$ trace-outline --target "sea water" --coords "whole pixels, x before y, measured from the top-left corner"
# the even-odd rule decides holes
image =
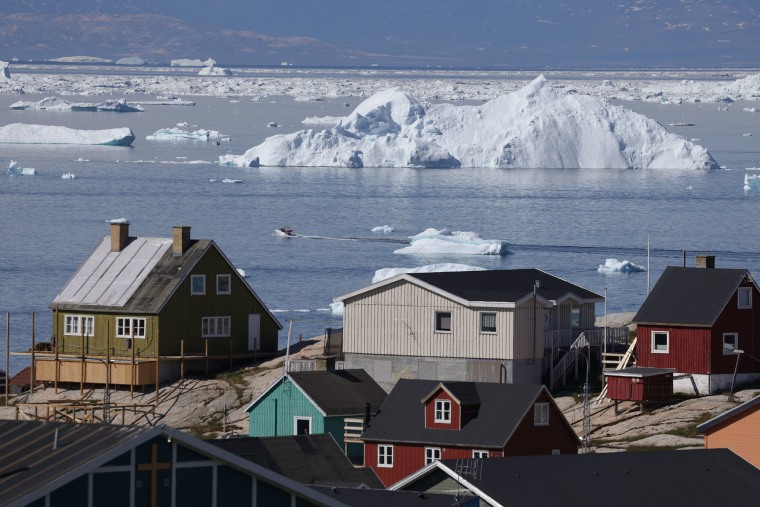
[[[85,128],[131,127],[137,138],[132,147],[0,145],[0,168],[12,161],[37,169],[37,176],[0,176],[0,322],[10,313],[11,351],[29,349],[34,311],[36,341],[48,340],[52,329],[50,302],[109,230],[107,219],[128,218],[131,235],[169,237],[173,225],[191,225],[193,238],[212,238],[236,267],[246,271],[248,283],[284,326],[279,339],[282,348],[292,322],[292,340],[320,335],[328,327],[342,327],[342,319],[329,311],[334,297],[368,286],[376,269],[453,262],[493,269],[538,268],[607,296],[606,312],[636,311],[666,265],[694,265],[696,253],[716,254],[718,267],[747,268],[760,275],[760,191],[743,191],[745,168],[760,167],[760,114],[742,111],[753,104],[695,104],[667,105],[637,102],[623,104],[663,123],[692,122],[694,127],[667,127],[705,146],[725,169],[713,171],[634,170],[319,168],[236,168],[217,165],[220,153],[240,154],[270,135],[308,128],[300,123],[304,117],[346,115],[362,99],[345,97],[300,103],[287,96],[254,101],[246,98],[188,97],[198,103],[194,107],[146,106],[143,113],[38,112],[8,110],[19,97],[0,96],[0,124],[19,122]],[[393,254],[410,237],[429,227],[478,232],[482,237],[512,241],[510,256],[414,256]],[[231,136],[230,142],[146,141],[145,135],[186,122],[185,130],[210,129]],[[651,267],[649,272],[602,274],[596,270],[609,257]],[[300,234],[319,238],[276,238],[272,231],[286,225]],[[26,358],[12,357],[11,373],[28,364]],[[386,224],[396,229],[391,234],[375,234],[370,229]],[[91,101],[93,97],[64,97],[72,101]],[[236,184],[221,183],[225,178],[243,180]],[[44,97],[24,95],[23,100],[38,100]],[[60,178],[71,171],[76,179]],[[0,347],[4,358],[5,332]],[[128,96],[130,100],[155,98]]]

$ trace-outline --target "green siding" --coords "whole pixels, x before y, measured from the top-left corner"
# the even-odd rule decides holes
[[[295,416],[312,418],[312,434],[320,434],[325,432],[324,417],[308,398],[294,385],[290,379],[286,378],[280,380],[277,386],[269,391],[249,412],[249,436],[259,437],[272,436],[294,435],[294,420]]]
[[[157,316],[133,313],[115,314],[108,314],[93,312],[67,311],[59,311],[54,323],[53,335],[58,346],[58,352],[62,354],[81,354],[83,350],[86,355],[99,355],[124,356],[131,357],[133,351],[128,346],[128,339],[122,338],[116,338],[116,318],[121,317],[137,317],[146,319],[146,339],[134,339],[135,357],[154,357],[159,329]],[[83,336],[64,335],[65,321],[67,315],[88,316],[94,317],[94,336]]]
[[[330,433],[336,441],[342,450],[344,447],[344,417],[326,417],[324,423],[325,433]]]

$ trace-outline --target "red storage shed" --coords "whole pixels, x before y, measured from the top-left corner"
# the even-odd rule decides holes
[[[608,398],[615,401],[649,401],[658,402],[670,400],[673,394],[673,375],[674,369],[666,368],[631,367],[619,370],[605,372],[608,385]]]

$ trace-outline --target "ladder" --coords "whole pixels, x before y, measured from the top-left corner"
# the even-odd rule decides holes
[[[618,363],[614,370],[617,371],[621,370],[627,367],[634,353],[637,340],[635,337],[630,344],[629,347]],[[600,394],[594,402],[596,404],[600,404],[606,397],[608,390],[608,385],[605,378],[605,383],[603,388]],[[605,363],[606,365],[606,358]]]

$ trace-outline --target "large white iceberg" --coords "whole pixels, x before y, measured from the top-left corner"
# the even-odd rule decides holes
[[[146,136],[146,140],[171,141],[183,140],[202,141],[216,140],[221,141],[229,141],[230,137],[214,130],[199,129],[191,132],[177,128],[159,129],[151,135]]]
[[[30,101],[19,101],[12,104],[8,107],[15,110],[50,111],[83,111],[96,112],[100,111],[119,112],[141,112],[145,110],[138,105],[131,105],[126,102],[126,99],[111,99],[98,103],[72,103],[57,97],[47,97],[36,102]]]
[[[599,265],[598,272],[603,273],[626,273],[645,272],[647,268],[635,264],[627,260],[620,261],[613,258],[607,258],[605,264]]]
[[[411,241],[409,246],[393,251],[397,254],[448,254],[471,255],[504,255],[509,254],[508,247],[510,243],[504,240],[492,239],[482,239],[477,232],[451,231],[445,228],[440,230],[433,228],[428,228],[420,234],[410,237]]]
[[[114,63],[117,65],[140,66],[146,65],[147,62],[142,58],[135,56],[130,57],[124,57],[119,59]]]
[[[135,138],[133,132],[128,127],[98,130],[81,130],[60,126],[39,125],[15,123],[0,127],[0,143],[7,144],[69,144],[92,145],[130,146]]]
[[[217,67],[213,65],[211,65],[200,70],[198,74],[200,76],[229,76],[233,75],[232,71],[226,68]]]
[[[215,65],[216,61],[209,57],[206,61],[202,61],[198,59],[175,59],[170,61],[170,66],[175,67],[175,66],[184,67],[209,67]]]
[[[657,122],[621,106],[612,105],[603,99],[553,89],[542,75],[522,89],[478,105],[424,104],[413,96],[394,88],[374,94],[332,128],[319,131],[309,129],[289,134],[272,136],[237,158],[226,158],[223,162],[241,166],[296,166],[393,167],[600,168],[714,169],[719,167],[706,149],[678,135],[668,131]]]

